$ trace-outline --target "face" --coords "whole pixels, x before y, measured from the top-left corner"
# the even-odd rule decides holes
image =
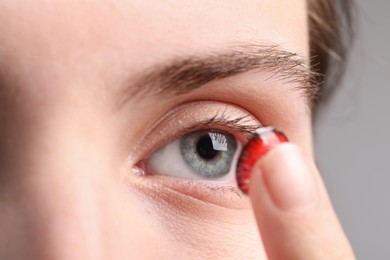
[[[291,141],[300,146],[311,157],[311,121],[307,65],[309,52],[306,4],[304,0],[290,1],[225,0],[221,1],[155,1],[125,0],[121,1],[3,0],[0,6],[0,136],[0,259],[248,259],[264,257],[260,239],[248,198],[240,193],[235,183],[235,163],[239,152],[253,130],[263,125],[271,125],[285,132]]]

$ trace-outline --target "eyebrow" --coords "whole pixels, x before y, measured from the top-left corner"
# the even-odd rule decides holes
[[[302,91],[305,95],[310,108],[318,91],[317,74],[311,70],[307,61],[298,54],[284,50],[278,45],[236,45],[226,50],[213,52],[208,54],[198,55],[191,55],[184,57],[174,58],[163,64],[157,64],[138,75],[132,78],[130,87],[121,94],[122,100],[121,104],[125,103],[135,96],[145,94],[168,95],[179,95],[187,93],[199,88],[209,82],[216,80],[234,76],[246,72],[270,72],[273,78],[284,83],[297,83],[297,90]]]

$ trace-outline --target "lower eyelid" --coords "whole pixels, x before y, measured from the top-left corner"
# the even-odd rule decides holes
[[[223,185],[219,184],[217,185],[210,182],[204,182],[197,180],[189,180],[166,176],[152,175],[154,176],[132,176],[131,185],[138,191],[148,195],[148,197],[158,197],[158,199],[162,199],[170,201],[184,200],[184,203],[196,204],[221,207],[231,209],[250,209],[250,202],[247,196],[243,196],[240,190],[237,188],[235,183]]]

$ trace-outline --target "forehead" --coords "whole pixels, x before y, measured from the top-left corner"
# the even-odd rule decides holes
[[[216,1],[202,0],[192,1],[174,0],[168,1],[150,0],[146,1],[134,0],[110,1],[94,0],[96,1],[64,0],[45,1],[41,0],[24,0],[20,1],[4,0],[0,6],[2,24],[7,25],[0,30],[11,33],[14,38],[25,38],[30,40],[32,36],[42,43],[49,39],[54,48],[58,45],[65,45],[72,42],[82,48],[82,44],[105,45],[114,44],[118,47],[131,47],[138,51],[146,49],[150,52],[161,52],[161,48],[173,45],[183,49],[193,46],[203,47],[204,45],[225,43],[229,41],[269,41],[283,45],[304,54],[306,45],[302,47],[302,39],[306,39],[307,30],[306,25],[306,4],[304,0],[289,1],[285,0],[247,0],[243,1],[231,0]],[[3,33],[2,41],[7,39]]]
[[[146,1],[136,0],[107,1],[103,0],[55,0],[51,1],[37,0],[3,0],[0,6],[0,32],[0,72],[11,75],[16,74],[20,80],[34,78],[35,85],[43,87],[54,80],[59,82],[73,79],[91,80],[105,78],[110,80],[121,77],[122,73],[136,72],[172,57],[184,55],[194,52],[216,50],[232,43],[265,43],[278,44],[284,49],[304,56],[308,56],[308,39],[306,1],[302,0],[291,1],[287,0],[247,0],[243,1],[231,0],[200,0],[194,1],[172,0],[168,1],[150,0]]]

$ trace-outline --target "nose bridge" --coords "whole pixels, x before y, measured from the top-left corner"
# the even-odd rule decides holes
[[[14,147],[7,147],[11,155],[8,159],[15,161],[11,163],[5,163],[4,175],[0,187],[0,224],[2,232],[0,236],[0,243],[7,241],[13,245],[8,248],[1,248],[0,255],[8,250],[15,252],[28,252],[28,259],[93,259],[98,259],[101,241],[102,194],[111,189],[110,183],[113,183],[108,174],[108,163],[101,151],[110,151],[100,141],[99,134],[90,132],[86,122],[73,121],[65,116],[57,116],[48,120],[38,120],[35,126],[17,130],[19,136],[28,136],[29,141],[22,138],[12,143]],[[7,238],[6,233],[12,235]]]

